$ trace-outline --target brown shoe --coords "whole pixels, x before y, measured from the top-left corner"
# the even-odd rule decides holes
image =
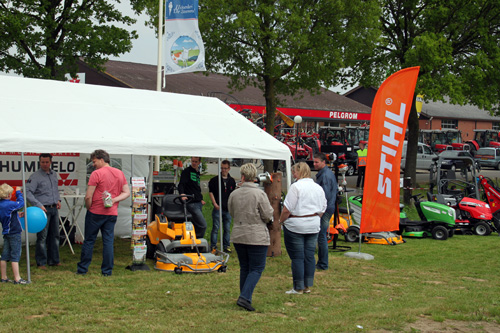
[[[44,265],[39,265],[41,266],[37,266],[37,268],[43,270],[47,270],[47,267]]]
[[[57,264],[52,264],[48,266],[61,266],[61,263],[55,263]]]

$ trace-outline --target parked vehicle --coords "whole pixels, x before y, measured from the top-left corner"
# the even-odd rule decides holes
[[[442,130],[420,130],[419,137],[419,141],[432,147],[433,151],[437,153],[447,150],[470,150],[470,144],[462,142],[461,131],[456,129],[444,129]]]
[[[482,148],[479,148],[476,153],[474,157],[481,167],[489,167],[494,168],[498,170],[500,170],[500,148],[486,147]]]
[[[467,142],[470,144],[473,154],[481,148],[488,147],[500,147],[500,131],[496,130],[486,129],[474,129],[474,139]]]
[[[369,133],[369,127],[370,126],[367,125],[363,126],[346,126],[345,128],[347,132],[347,140],[349,144],[353,146],[355,151],[359,148],[358,143],[361,141],[368,141]]]
[[[461,169],[465,167],[470,168],[471,163],[474,164],[476,169],[480,169],[479,163],[475,162],[473,157],[469,151],[447,150],[440,153],[438,157],[440,161],[440,165],[442,169],[448,169],[454,171]]]
[[[347,140],[347,130],[343,127],[328,127],[320,127],[319,132],[319,139],[321,147],[321,152],[328,154],[334,152],[337,156],[337,163],[348,165],[348,170],[346,175],[350,176],[355,174],[356,168],[357,154],[353,144]]]
[[[417,156],[416,169],[422,169],[429,170],[433,164],[433,158],[438,156],[433,152],[431,147],[425,144],[419,142],[417,149]],[[404,141],[401,162],[400,167],[402,172],[404,170],[406,165],[406,161],[407,141]]]
[[[449,151],[442,152],[436,161],[436,165],[435,180],[432,176],[433,173],[431,168],[431,191],[428,195],[430,200],[447,205],[455,209],[456,213],[455,228],[465,234],[489,235],[493,231],[497,230],[493,220],[492,211],[488,203],[481,201],[477,172],[478,172],[477,164],[471,156],[460,155],[452,157]],[[456,172],[450,168],[444,168],[449,165],[461,165],[460,172]],[[437,189],[437,194],[432,193],[435,186]],[[444,164],[445,159],[450,163]],[[466,153],[464,152],[455,152],[458,153]]]

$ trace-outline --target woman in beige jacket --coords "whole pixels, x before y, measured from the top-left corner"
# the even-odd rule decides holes
[[[257,174],[257,169],[253,164],[249,163],[244,165],[240,168],[241,178],[241,187],[235,190],[229,197],[228,206],[230,214],[233,218],[233,227],[231,235],[231,239],[238,256],[240,267],[240,295],[237,301],[237,305],[249,311],[255,311],[252,305],[252,295],[255,288],[266,265],[267,249],[270,244],[270,237],[267,225],[272,219],[274,211],[264,191],[258,188],[256,183],[254,182]]]

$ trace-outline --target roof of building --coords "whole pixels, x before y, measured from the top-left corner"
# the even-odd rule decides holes
[[[228,88],[229,78],[221,74],[202,72],[187,73],[166,76],[166,87],[161,91],[187,94],[219,97],[228,104],[236,104],[261,106],[266,105],[262,90],[250,85],[241,91],[232,91]],[[321,89],[321,93],[317,95],[311,95],[307,90],[302,98],[278,96],[284,104],[278,106],[290,108],[336,111],[345,111],[363,113],[371,113],[371,108],[356,101],[326,89]],[[109,60],[105,65],[105,74],[123,83],[127,86],[138,89],[156,90],[156,84],[157,66],[151,65]]]
[[[437,101],[428,101],[423,103],[421,115],[422,115],[428,118],[432,117],[448,119],[474,120],[489,121],[500,121],[500,117],[493,116],[487,111],[470,104],[464,106]],[[357,86],[344,94],[345,96],[356,100],[367,105],[372,104],[378,89],[373,87],[365,88],[361,86]]]
[[[500,121],[500,117],[496,117],[491,115],[488,111],[480,109],[476,106],[468,104],[469,105],[457,105],[443,102],[439,101],[434,102],[430,101],[428,102],[424,102],[422,106],[422,115],[429,117],[434,117],[454,119],[471,120],[496,121]]]

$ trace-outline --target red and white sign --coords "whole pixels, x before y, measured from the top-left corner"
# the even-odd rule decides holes
[[[59,186],[78,186],[78,178],[77,174],[78,170],[78,162],[80,155],[79,153],[54,153],[52,160],[52,169],[59,174]],[[22,186],[22,179],[21,156],[21,152],[0,152],[0,184],[6,183],[12,186]],[[29,176],[39,169],[39,157],[40,153],[24,153],[25,180],[27,180]]]
[[[303,118],[315,118],[324,119],[341,120],[364,121],[369,121],[371,113],[362,113],[352,112],[338,111],[318,110],[310,109],[288,108],[279,107],[279,111],[290,117],[299,116]],[[245,109],[250,110],[252,113],[265,114],[265,106],[246,105],[234,104],[229,104],[233,109],[239,112]]]

